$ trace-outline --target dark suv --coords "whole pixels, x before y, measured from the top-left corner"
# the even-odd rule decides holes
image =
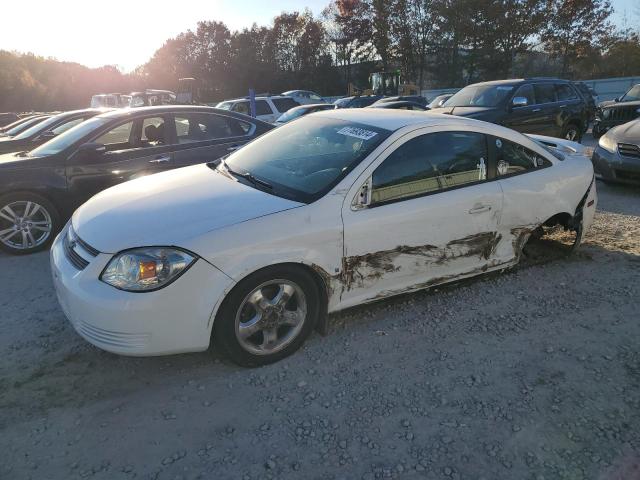
[[[481,120],[505,126],[521,132],[564,138],[579,142],[588,127],[589,117],[586,102],[573,83],[565,80],[542,78],[531,78],[494,81],[479,83],[467,86],[448,99],[439,113],[447,113]]]
[[[593,136],[597,138],[613,127],[626,123],[640,117],[640,84],[637,84],[623,95],[611,101],[606,101],[599,104],[596,111],[593,129]]]

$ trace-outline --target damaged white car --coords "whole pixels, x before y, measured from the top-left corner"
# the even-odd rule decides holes
[[[80,336],[102,349],[125,355],[154,355],[206,350],[213,339],[237,364],[252,366],[274,362],[297,350],[315,327],[325,325],[327,312],[512,266],[517,263],[526,240],[543,225],[558,225],[576,232],[576,246],[594,218],[596,196],[592,163],[574,143],[552,139],[553,148],[509,129],[470,119],[412,112],[363,109],[320,112],[273,130],[217,163],[197,165],[128,182],[102,192],[80,207],[56,240],[51,251],[52,270],[60,304]]]

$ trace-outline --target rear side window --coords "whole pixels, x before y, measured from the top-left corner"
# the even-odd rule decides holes
[[[543,157],[519,144],[503,139],[495,138],[497,169],[498,176],[506,176],[522,173],[546,167],[552,164]]]
[[[372,204],[381,203],[412,197],[486,180],[486,165],[487,151],[485,135],[472,132],[438,132],[417,137],[403,144],[386,159],[375,171],[372,176]]]
[[[226,116],[212,114],[194,113],[192,114],[175,115],[175,122],[178,143],[182,144],[217,139],[221,139],[246,135],[250,131],[251,127],[249,123],[240,121]]]
[[[279,99],[271,99],[278,111],[283,113],[295,107],[300,105],[294,100],[290,98],[283,98]]]
[[[514,97],[523,97],[527,99],[527,105],[533,105],[537,102],[535,102],[534,90],[532,84],[527,84],[521,86],[515,93]]]
[[[558,101],[563,101],[574,100],[578,98],[576,93],[570,85],[566,84],[556,84],[556,90]]]
[[[258,100],[254,103],[256,103],[256,115],[270,115],[273,113],[270,106],[268,104],[265,100]]]
[[[538,104],[552,103],[556,101],[556,96],[555,89],[553,84],[535,84],[534,86],[535,96]]]

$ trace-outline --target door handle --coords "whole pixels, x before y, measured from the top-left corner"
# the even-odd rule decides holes
[[[169,156],[158,156],[148,162],[151,163],[162,163],[167,162],[171,160],[171,157]]]
[[[238,149],[243,145],[234,145],[227,148],[228,153],[234,151]]]
[[[535,113],[540,112],[541,110],[541,108],[535,108],[537,109],[533,109],[532,112]]]
[[[477,204],[479,205],[475,205],[472,209],[470,209],[468,213],[470,214],[474,214],[486,212],[491,210],[491,206],[489,205],[483,205]]]

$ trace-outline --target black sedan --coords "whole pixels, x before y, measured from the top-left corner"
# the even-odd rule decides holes
[[[0,137],[0,154],[32,150],[33,149],[92,117],[100,113],[104,113],[105,110],[93,109],[86,109],[67,112],[54,115],[41,122],[37,122],[33,125],[15,136]]]
[[[96,116],[80,124],[54,139],[29,152],[0,155],[0,248],[12,254],[25,254],[46,248],[72,212],[93,195],[107,188],[130,179],[171,169],[214,160],[227,154],[274,127],[264,122],[239,114],[209,107],[183,106],[158,106],[113,111]]]
[[[14,137],[22,132],[27,129],[45,120],[51,116],[49,115],[34,115],[32,116],[25,117],[4,127],[0,128],[0,137]]]

